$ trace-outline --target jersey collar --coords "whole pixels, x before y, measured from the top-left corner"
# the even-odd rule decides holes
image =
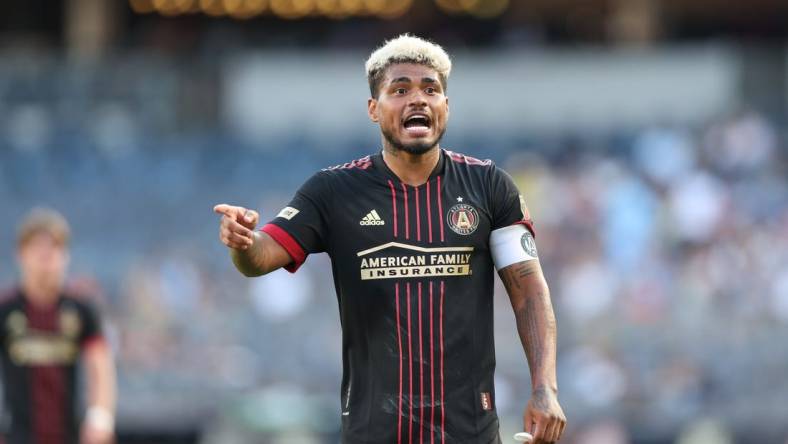
[[[398,176],[388,167],[383,159],[382,151],[379,152],[371,156],[373,166],[380,171],[386,176],[399,182],[402,182]],[[444,148],[439,148],[439,159],[435,167],[428,177],[428,181],[430,181],[444,173],[446,154]]]

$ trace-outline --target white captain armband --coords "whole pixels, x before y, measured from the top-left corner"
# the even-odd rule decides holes
[[[517,224],[497,229],[491,232],[489,244],[494,264],[498,271],[512,264],[520,262],[539,259],[534,238],[531,232],[523,224]]]

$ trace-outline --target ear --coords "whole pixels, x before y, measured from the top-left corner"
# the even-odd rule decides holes
[[[450,113],[449,103],[449,99],[446,95],[445,99],[446,111],[447,119]]]
[[[378,123],[379,121],[377,114],[377,100],[374,98],[370,97],[368,100],[368,116],[372,122]]]

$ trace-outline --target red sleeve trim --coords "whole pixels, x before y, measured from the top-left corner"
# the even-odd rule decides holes
[[[533,225],[533,221],[529,219],[527,220],[520,220],[514,223],[513,225],[522,225],[526,227],[531,233],[535,239],[536,235]]]
[[[106,341],[103,335],[94,335],[84,339],[81,343],[83,350],[90,348],[94,346],[106,346]]]
[[[294,238],[286,231],[280,227],[271,223],[269,223],[262,227],[260,231],[267,233],[269,235],[286,250],[293,260],[294,261],[284,267],[289,272],[294,273],[305,261],[307,254]]]

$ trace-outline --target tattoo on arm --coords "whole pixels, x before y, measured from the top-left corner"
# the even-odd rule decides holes
[[[534,274],[536,271],[536,261],[527,261],[515,264],[502,270],[501,277],[507,289],[511,289],[515,288],[521,291],[522,287],[521,280],[530,275]]]
[[[549,409],[549,404],[547,398],[547,388],[543,386],[533,389],[532,396],[532,402],[534,407],[538,410],[545,411]]]
[[[544,343],[543,336],[545,320],[541,317],[535,315],[537,303],[536,298],[542,295],[534,297],[530,297],[525,300],[525,306],[515,312],[516,321],[518,329],[528,360],[532,367],[532,372],[537,372],[540,368],[544,355]]]
[[[526,261],[528,262],[520,263],[520,267],[516,268],[517,276],[521,279],[526,277],[535,273],[536,271],[535,261]]]
[[[500,274],[512,302],[518,331],[529,365],[534,384],[534,389],[545,383],[552,389],[555,385],[555,364],[556,324],[548,289],[541,275],[538,261],[524,261],[502,269]]]

